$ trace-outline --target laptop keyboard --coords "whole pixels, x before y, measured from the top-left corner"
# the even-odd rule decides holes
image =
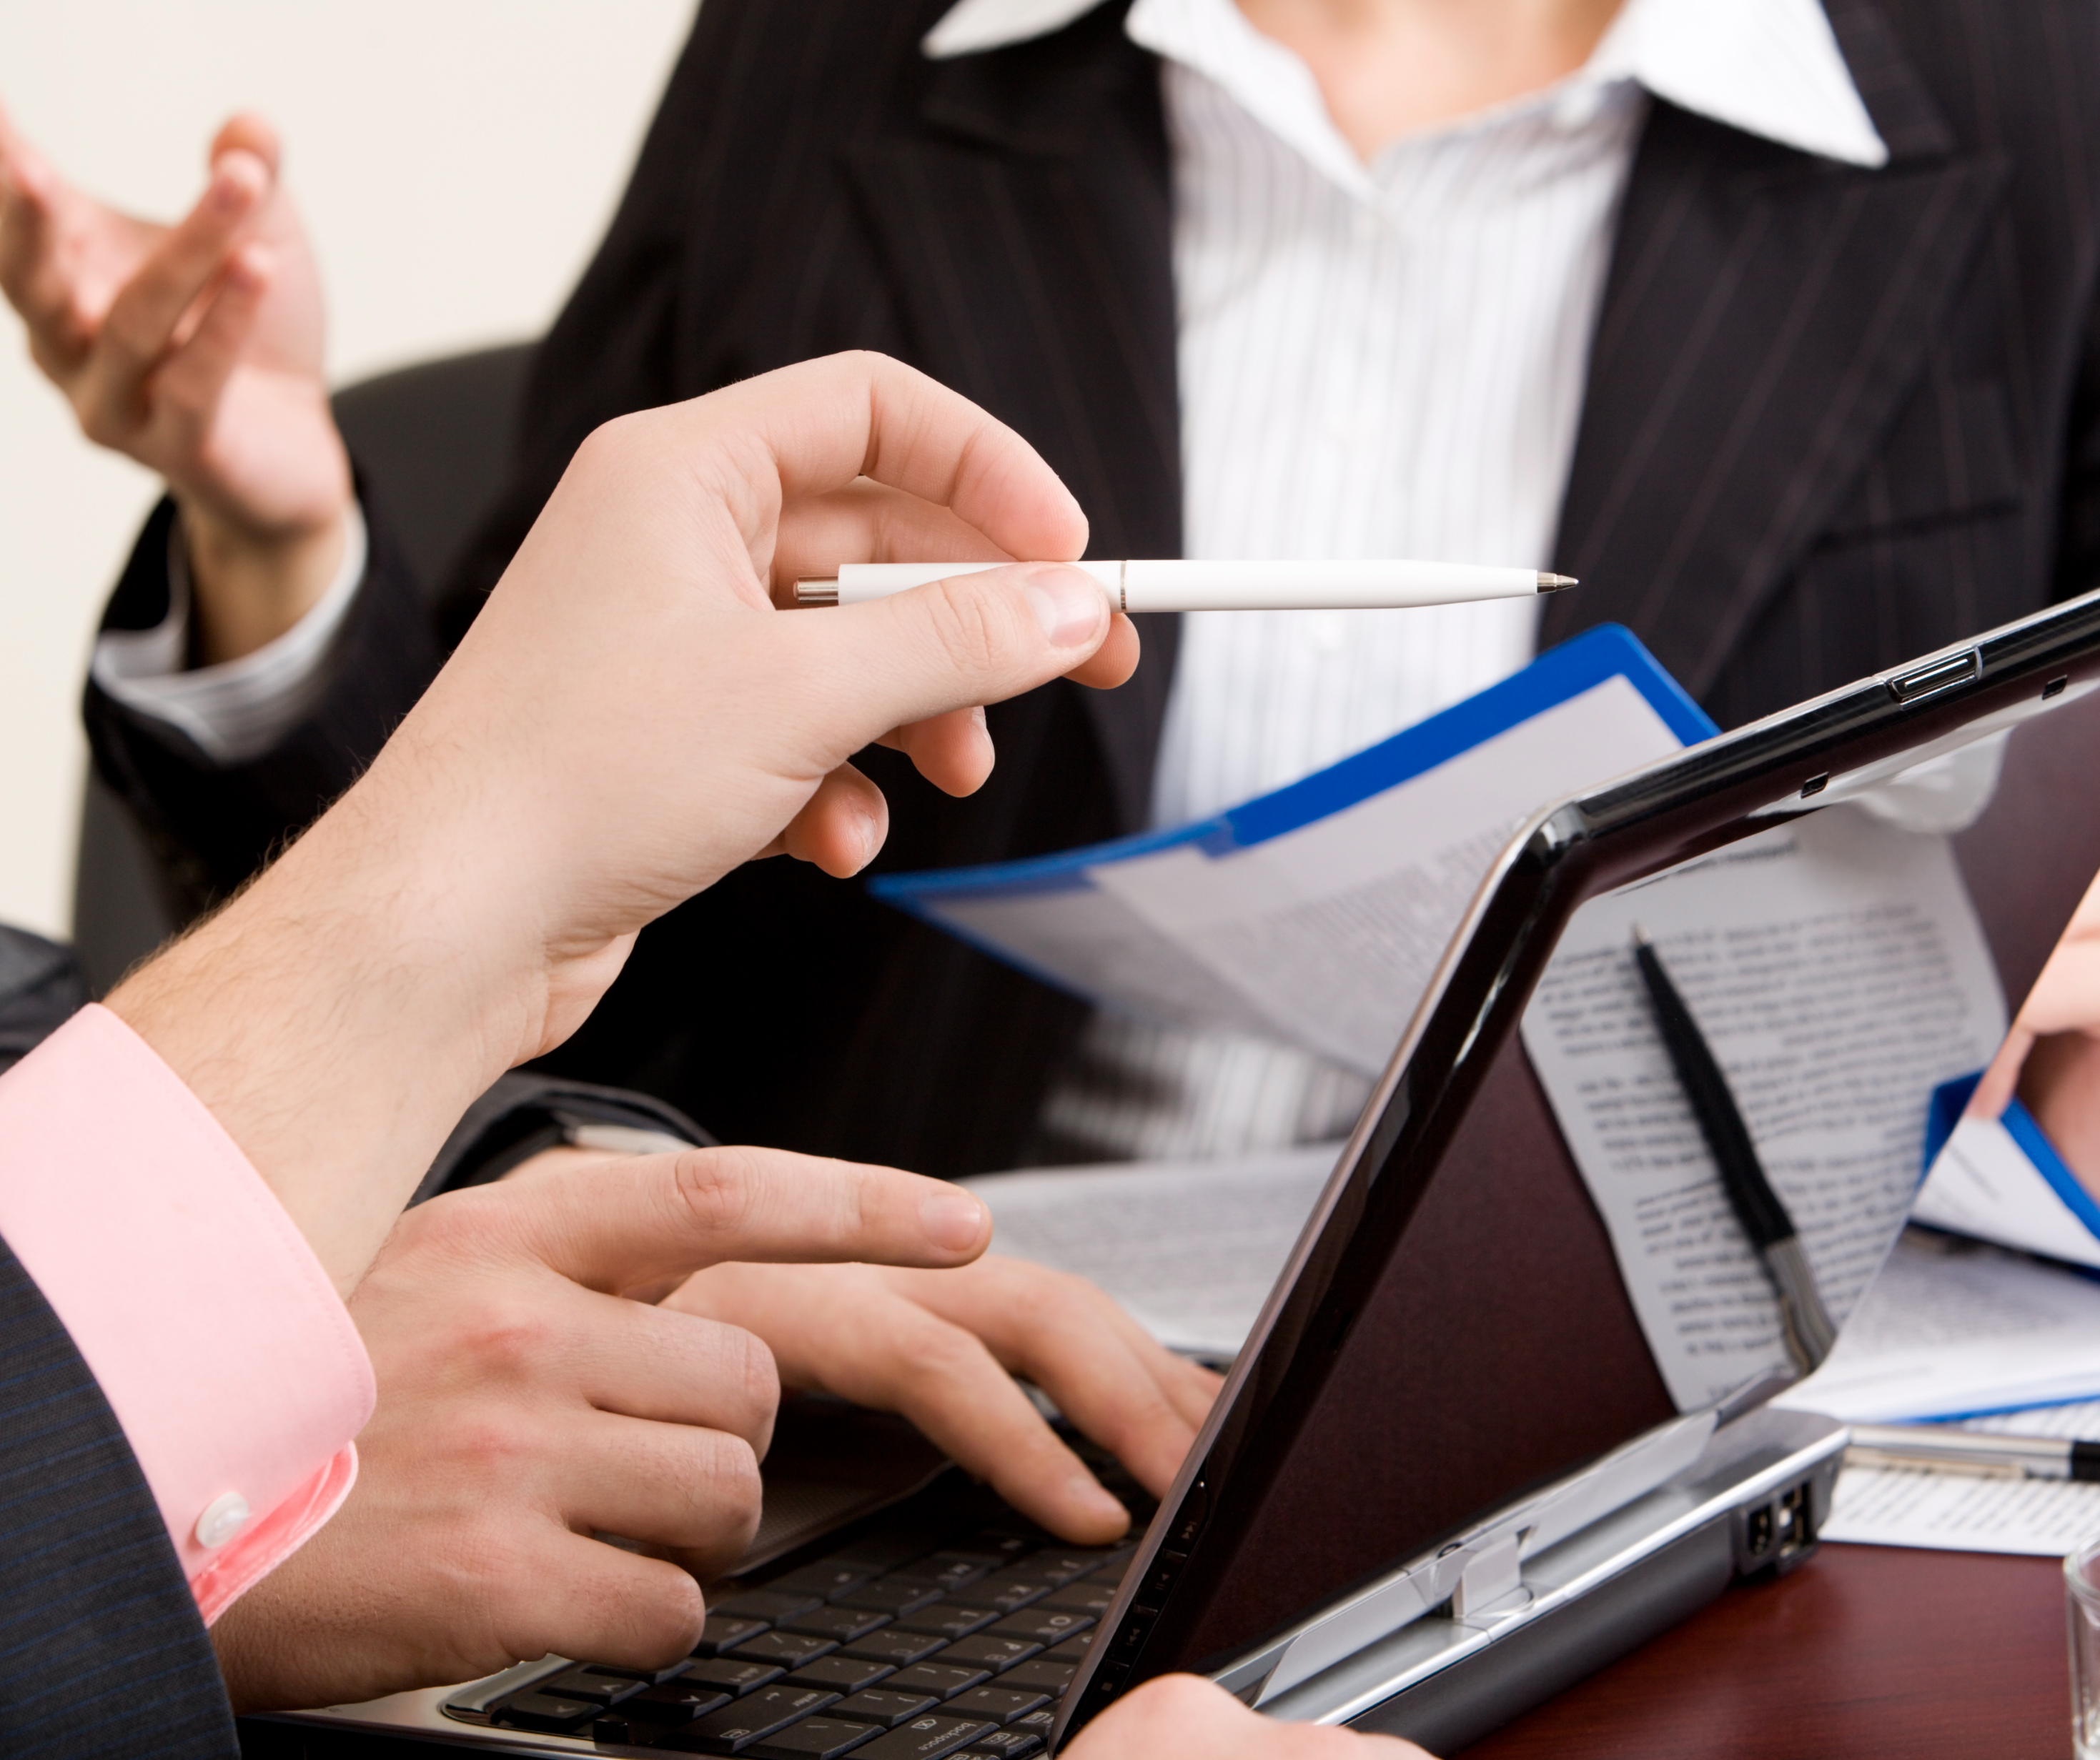
[[[473,1721],[624,1747],[779,1760],[1019,1760],[1043,1752],[1061,1699],[1120,1582],[1153,1505],[1107,1460],[1089,1461],[1135,1512],[1131,1543],[1102,1548],[1070,1547],[955,1473],[894,1508],[720,1589],[691,1657],[654,1673],[576,1662],[500,1700]]]

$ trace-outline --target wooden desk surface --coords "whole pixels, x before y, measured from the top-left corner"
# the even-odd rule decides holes
[[[1855,1547],[1827,1547],[1808,1565],[1776,1583],[1732,1590],[1699,1615],[1467,1751],[1467,1760],[1850,1760],[1853,1756],[1909,1760],[2064,1760],[2071,1753],[2067,1650],[2062,1573],[2058,1560]]]

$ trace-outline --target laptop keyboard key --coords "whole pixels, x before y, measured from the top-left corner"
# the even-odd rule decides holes
[[[999,1687],[980,1687],[956,1696],[944,1708],[954,1714],[977,1717],[1003,1727],[1046,1705],[1049,1696],[1039,1692],[1011,1690]]]
[[[645,1683],[634,1678],[610,1675],[581,1668],[572,1669],[540,1683],[540,1691],[568,1698],[585,1700],[601,1706],[609,1706],[639,1692]]]
[[[990,1626],[1002,1616],[995,1609],[959,1605],[950,1602],[943,1602],[899,1618],[896,1622],[902,1629],[936,1635],[948,1641],[958,1639]]]
[[[1087,1630],[1052,1646],[1046,1653],[1050,1660],[1077,1663],[1084,1660],[1095,1635],[1092,1630]]]
[[[754,1619],[774,1625],[798,1613],[810,1612],[822,1604],[818,1597],[810,1594],[784,1593],[769,1589],[746,1591],[724,1599],[712,1608],[711,1612],[737,1618]]]
[[[878,1573],[877,1567],[844,1559],[818,1560],[788,1573],[764,1586],[767,1593],[815,1595],[829,1601],[869,1583]]]
[[[1056,1662],[1043,1657],[1023,1663],[999,1677],[1000,1685],[1011,1687],[1024,1687],[1044,1692],[1055,1697],[1061,1696],[1076,1675],[1077,1664]]]
[[[999,1619],[990,1629],[994,1635],[1021,1638],[1052,1646],[1096,1624],[1095,1616],[1067,1610],[1035,1608]]]
[[[804,1614],[794,1616],[780,1622],[780,1630],[827,1638],[844,1644],[891,1623],[891,1616],[887,1613],[843,1607],[825,1606]]]
[[[1045,1609],[1088,1613],[1097,1618],[1106,1612],[1118,1591],[1115,1585],[1079,1583],[1055,1590],[1039,1604]]]
[[[967,1599],[975,1604],[996,1608],[1003,1613],[1015,1612],[1044,1598],[1055,1586],[1045,1578],[1023,1571],[1016,1573],[1000,1572],[971,1586]]]
[[[902,1670],[884,1683],[889,1689],[898,1691],[922,1691],[944,1700],[983,1683],[991,1677],[988,1668],[933,1661]]]
[[[931,1582],[946,1592],[964,1587],[986,1576],[1004,1560],[997,1558],[951,1553],[937,1553],[901,1569],[893,1574],[898,1578]]]
[[[496,1713],[496,1721],[524,1729],[560,1733],[576,1731],[585,1723],[599,1714],[602,1707],[589,1701],[554,1696],[540,1692],[530,1692],[515,1696]]]
[[[984,1760],[1023,1760],[1023,1757],[1034,1755],[1042,1749],[1044,1739],[1031,1731],[1015,1727],[990,1731],[973,1739],[970,1753],[982,1756]]]
[[[916,1718],[882,1735],[854,1753],[865,1760],[942,1760],[990,1727],[982,1722],[933,1714]]]
[[[765,1661],[792,1669],[840,1648],[833,1639],[777,1630],[765,1633],[738,1646],[731,1654],[739,1660]]]
[[[664,1738],[661,1745],[682,1750],[721,1754],[740,1754],[770,1735],[835,1702],[836,1694],[782,1685],[767,1687],[702,1718]]]
[[[857,1588],[837,1598],[840,1605],[896,1615],[912,1612],[940,1600],[944,1591],[938,1584],[915,1579],[885,1578]]]
[[[690,1679],[670,1682],[648,1688],[622,1705],[622,1714],[635,1721],[668,1725],[682,1725],[729,1704],[732,1696],[724,1691]]]
[[[940,1653],[942,1661],[947,1663],[980,1665],[1001,1672],[1039,1653],[1043,1647],[1032,1641],[980,1635],[962,1639]]]
[[[857,1719],[885,1728],[893,1727],[933,1709],[938,1703],[937,1696],[924,1693],[898,1692],[887,1686],[858,1692],[831,1709],[836,1715],[849,1719]]]
[[[677,1685],[689,1683],[711,1687],[739,1696],[767,1686],[778,1680],[785,1671],[776,1664],[726,1657],[699,1661],[689,1665]]]
[[[788,1678],[792,1683],[844,1693],[854,1693],[895,1672],[890,1664],[836,1653],[815,1660],[794,1670]]]
[[[740,1618],[712,1611],[706,1618],[702,1637],[691,1653],[695,1657],[710,1658],[722,1654],[769,1630],[769,1622],[762,1620]]]
[[[914,1632],[891,1626],[847,1646],[847,1653],[858,1657],[882,1661],[898,1667],[909,1666],[944,1651],[947,1640],[934,1635]]]
[[[833,1760],[854,1749],[877,1732],[864,1723],[841,1721],[832,1716],[817,1716],[806,1718],[757,1743],[748,1752],[757,1760]]]

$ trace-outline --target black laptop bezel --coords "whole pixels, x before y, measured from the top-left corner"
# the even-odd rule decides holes
[[[1535,816],[1497,862],[1388,1067],[1204,1428],[1155,1518],[1063,1705],[1055,1746],[1133,1686],[1160,1674],[1229,1661],[1189,1654],[1188,1641],[1234,1533],[1275,1479],[1363,1306],[1432,1181],[1492,1062],[1513,1034],[1564,924],[1585,899],[1766,829],[1797,811],[1815,812],[1828,781],[1956,733],[1976,720],[2100,680],[2100,592],[2090,593],[1727,734]]]

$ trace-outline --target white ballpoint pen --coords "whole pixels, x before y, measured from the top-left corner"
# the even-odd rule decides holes
[[[1396,560],[1297,561],[1091,561],[1070,564],[1096,578],[1115,608],[1126,612],[1174,612],[1225,609],[1332,609],[1409,608],[1533,596],[1557,592],[1578,584],[1573,578],[1533,570]],[[854,605],[878,599],[946,579],[1008,565],[1000,562],[845,564],[834,578],[796,581],[794,603],[801,607]]]

